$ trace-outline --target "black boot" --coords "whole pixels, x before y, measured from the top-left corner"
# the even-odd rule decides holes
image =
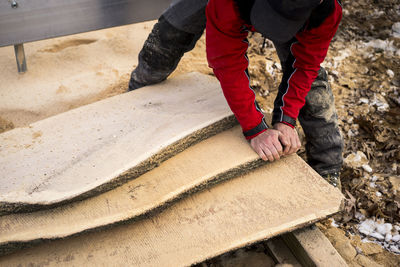
[[[340,178],[340,173],[338,172],[334,172],[332,173],[328,173],[321,176],[329,183],[335,187],[337,187],[341,192],[342,190]]]
[[[175,69],[184,53],[193,49],[197,41],[201,36],[202,33],[198,34],[187,33],[176,28],[172,25],[162,16],[154,26],[152,31],[145,42],[138,58],[138,65],[132,73],[129,85],[129,91],[148,85],[158,83],[166,79]]]

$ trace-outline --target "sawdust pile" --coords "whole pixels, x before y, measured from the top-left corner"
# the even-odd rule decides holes
[[[0,133],[10,130],[14,128],[14,124],[10,121],[7,120],[0,117]]]

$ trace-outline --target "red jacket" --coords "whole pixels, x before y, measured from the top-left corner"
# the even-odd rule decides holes
[[[248,47],[247,36],[249,31],[258,31],[242,19],[237,6],[233,0],[209,0],[206,10],[207,21],[206,28],[206,46],[208,62],[220,82],[223,92],[230,107],[240,124],[246,138],[250,139],[265,131],[267,127],[264,120],[264,116],[255,102],[255,94],[251,87],[247,70],[248,60],[246,53]],[[282,122],[294,127],[297,118],[300,110],[305,104],[305,98],[313,82],[317,76],[320,65],[326,56],[331,40],[336,32],[342,16],[342,9],[339,2],[335,0],[333,11],[316,27],[308,27],[306,22],[305,27],[293,37],[289,58],[290,66],[286,68],[280,87],[280,93],[275,101],[273,115],[273,123]]]

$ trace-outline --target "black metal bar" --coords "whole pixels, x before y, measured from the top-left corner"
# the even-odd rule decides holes
[[[67,35],[134,23],[158,18],[161,14],[169,5],[172,0],[66,0],[2,0],[0,3],[0,47]]]
[[[27,67],[25,55],[24,48],[23,44],[16,44],[18,45],[14,45],[15,54],[16,58],[18,71],[19,73],[23,73],[27,71]]]

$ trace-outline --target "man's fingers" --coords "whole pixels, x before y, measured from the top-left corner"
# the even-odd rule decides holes
[[[301,142],[298,136],[298,134],[296,140],[298,149],[302,148],[301,147]]]
[[[280,158],[279,154],[277,150],[273,144],[268,145],[264,146],[263,150],[264,152],[270,160],[270,161],[279,160]],[[268,154],[272,156],[270,157],[268,157]]]
[[[289,154],[291,147],[290,141],[287,145],[285,145],[283,153],[285,154],[283,155],[285,155]]]
[[[290,141],[286,135],[285,137],[282,132],[275,130],[271,129],[257,136],[250,141],[252,147],[257,154],[264,160],[272,161],[277,160],[284,154],[282,145],[279,138],[282,138],[282,142],[290,146]]]
[[[296,138],[296,136],[292,136],[291,139],[292,146],[290,152],[290,154],[296,153],[299,148]]]
[[[273,155],[272,154],[267,148],[263,147],[261,147],[260,150],[261,152],[259,153],[260,157],[262,153],[263,156],[265,156],[261,158],[265,161],[273,161],[274,159]]]
[[[270,162],[273,162],[274,161],[274,157],[270,151],[271,150],[264,150],[264,155],[265,153],[267,157]]]
[[[290,154],[295,153],[300,149],[301,145],[301,143],[298,137],[297,133],[294,133],[296,134],[291,137],[292,148],[290,152]]]
[[[280,142],[281,142],[284,147],[283,154],[285,155],[289,152],[290,148],[290,142],[286,135],[285,135],[281,133],[280,133],[278,137]]]
[[[267,157],[261,148],[260,147],[255,150],[256,152],[262,160],[267,161],[268,159]]]
[[[271,151],[268,146],[264,143],[261,143],[260,146],[260,150],[262,150],[262,152],[266,157],[268,161],[274,161],[274,157]]]
[[[278,140],[273,143],[274,147],[278,153],[279,156],[282,156],[283,154],[283,149],[281,143],[280,144],[279,140]]]

